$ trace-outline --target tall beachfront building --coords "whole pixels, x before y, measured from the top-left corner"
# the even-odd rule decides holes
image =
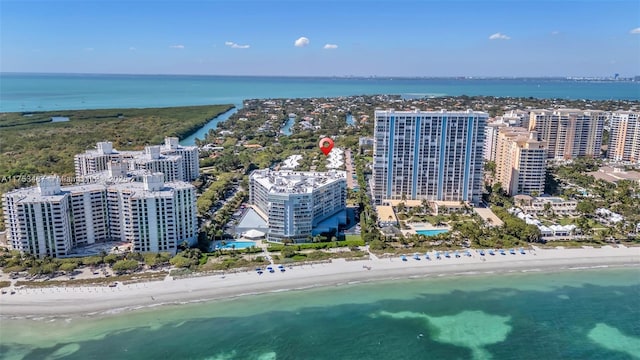
[[[483,151],[483,156],[485,161],[496,161],[497,147],[498,135],[501,128],[510,126],[501,122],[495,122],[486,124],[485,131],[485,137]]]
[[[374,201],[379,205],[385,200],[398,200],[467,201],[476,203],[480,202],[483,179],[483,153],[484,131],[488,116],[486,112],[464,111],[396,111],[392,110],[375,110],[373,177],[372,181]]]
[[[544,193],[546,170],[546,142],[538,141],[536,132],[531,132],[524,128],[518,127],[505,127],[500,129],[497,139],[496,154],[496,176],[495,181],[501,183],[504,190],[510,195],[522,194],[531,195],[539,195]]]
[[[346,173],[342,171],[316,172],[273,171],[268,169],[254,171],[250,176],[250,203],[260,210],[259,212],[266,217],[268,227],[267,240],[281,242],[288,239],[294,242],[305,242],[312,234],[312,230],[321,222],[333,216],[346,209]]]
[[[175,252],[178,245],[185,241],[190,244],[194,244],[197,240],[198,228],[195,189],[193,185],[183,182],[176,182],[164,183],[163,174],[155,173],[143,177],[143,182],[120,183],[112,185],[106,188],[108,206],[110,215],[110,231],[112,239],[132,243],[133,251],[140,252],[159,252],[164,251]]]
[[[600,111],[568,109],[557,109],[555,110],[534,110],[530,111],[529,130],[537,131],[539,139],[548,143],[547,158],[558,160],[567,160],[579,157],[600,157],[602,141],[602,136],[606,114]]]
[[[88,150],[84,153],[75,155],[74,160],[76,177],[82,178],[105,171],[110,163],[117,162],[125,164],[128,170],[147,170],[151,172],[163,172],[165,182],[182,181],[194,181],[199,175],[199,152],[196,146],[180,146],[177,137],[167,137],[163,146],[148,146],[142,151],[116,151],[111,142],[98,142],[95,149]]]
[[[610,120],[610,125],[611,129],[608,150],[608,158],[615,161],[622,162],[640,163],[640,112],[620,111],[612,113]]]
[[[95,149],[88,150],[84,153],[75,155],[74,157],[75,173],[77,177],[81,177],[103,171],[106,171],[109,163],[120,161],[124,156],[124,154],[113,149],[113,145],[112,142],[98,142]]]
[[[198,178],[199,174],[199,151],[197,146],[183,146],[179,144],[179,138],[175,137],[165,137],[165,143],[161,148],[161,153],[165,155],[174,155],[181,156],[182,158],[183,173],[185,181],[192,181]]]
[[[143,153],[137,154],[131,158],[125,161],[128,163],[130,170],[146,170],[152,173],[163,173],[165,182],[180,181],[185,181],[186,179],[183,172],[183,160],[181,156],[177,155],[167,155],[161,153],[161,146],[146,146]]]
[[[73,247],[71,223],[69,217],[70,210],[69,193],[61,191],[59,177],[47,177],[39,180],[37,188],[22,189],[9,192],[3,195],[3,209],[8,242],[14,250],[42,257],[47,256],[54,257],[67,255]]]
[[[41,257],[48,256],[55,257],[73,254],[73,248],[101,241],[114,240],[131,242],[133,251],[144,252],[176,251],[178,245],[185,241],[193,245],[197,239],[197,221],[195,187],[189,183],[181,182],[164,183],[162,173],[143,175],[143,182],[105,183],[61,187],[59,177],[47,177],[39,179],[37,187],[14,190],[3,195],[3,205],[8,240],[13,249]]]

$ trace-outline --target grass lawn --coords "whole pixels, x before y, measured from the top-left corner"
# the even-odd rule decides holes
[[[345,236],[345,241],[360,241],[361,239],[361,235],[358,235],[348,234],[346,235]]]
[[[558,218],[557,223],[561,225],[567,225],[576,224],[577,218],[568,217],[564,217],[564,218],[559,219]],[[589,218],[588,222],[591,227],[592,228],[596,228],[604,226],[593,219]]]

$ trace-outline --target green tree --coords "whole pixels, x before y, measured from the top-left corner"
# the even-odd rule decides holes
[[[112,268],[117,273],[127,272],[132,271],[138,268],[139,264],[138,261],[134,260],[120,260],[115,262]]]
[[[176,267],[181,268],[186,268],[190,267],[194,264],[193,260],[185,257],[181,255],[177,255],[170,259],[170,264]]]
[[[398,202],[397,209],[399,213],[404,213],[405,209],[406,209],[405,202],[403,201],[399,203]]]
[[[590,217],[595,213],[596,207],[595,203],[591,200],[583,200],[578,203],[576,207],[576,211],[577,211],[584,216]]]
[[[110,265],[112,265],[118,261],[118,256],[114,254],[108,254],[110,255],[106,255],[103,260],[104,262]]]
[[[103,263],[103,258],[99,256],[89,256],[91,257],[86,257],[82,258],[82,262],[84,265],[91,266],[96,266]]]
[[[59,270],[64,272],[67,273],[71,273],[77,268],[78,264],[74,262],[67,262],[60,265]]]
[[[160,262],[160,254],[154,253],[147,253],[143,255],[143,259],[146,266],[153,268],[157,266]]]
[[[296,251],[290,246],[285,246],[281,251],[281,253],[282,257],[286,258],[290,258],[296,255]]]
[[[386,245],[383,241],[379,240],[374,240],[369,243],[369,248],[372,250],[381,250],[385,249]]]

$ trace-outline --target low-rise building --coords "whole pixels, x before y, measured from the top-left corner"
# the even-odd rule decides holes
[[[533,197],[526,195],[516,195],[514,198],[516,206],[522,209],[525,214],[531,214],[538,215],[550,211],[558,215],[573,215],[577,214],[576,208],[578,202],[572,199],[568,200],[558,197],[545,196],[539,197]]]
[[[620,214],[616,213],[604,208],[598,208],[595,212],[598,217],[604,222],[608,224],[615,224],[620,222],[624,220],[624,217]]]
[[[543,224],[540,220],[536,219],[533,214],[526,214],[519,209],[515,208],[512,208],[507,211],[524,221],[529,225],[535,225],[540,231],[542,238],[552,238],[557,240],[572,239],[576,235],[577,227],[571,224],[569,225],[552,225],[548,226]]]

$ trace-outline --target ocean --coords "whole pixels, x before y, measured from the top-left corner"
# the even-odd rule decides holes
[[[640,273],[638,268],[603,268],[544,273],[520,272],[491,275],[450,276],[356,284],[249,296],[219,301],[150,308],[106,316],[62,319],[2,320],[0,354],[3,359],[249,359],[355,359],[640,359]]]
[[[283,77],[132,75],[48,74],[32,74],[0,73],[0,112],[22,112],[52,110],[65,110],[133,107],[137,108],[221,104],[233,104],[241,108],[244,99],[265,98],[296,98],[386,94],[409,96],[432,96],[483,95],[503,97],[523,97],[602,100],[612,99],[640,100],[640,82],[615,81],[579,81],[559,79],[459,79],[449,78],[437,79],[415,78],[343,78]]]

